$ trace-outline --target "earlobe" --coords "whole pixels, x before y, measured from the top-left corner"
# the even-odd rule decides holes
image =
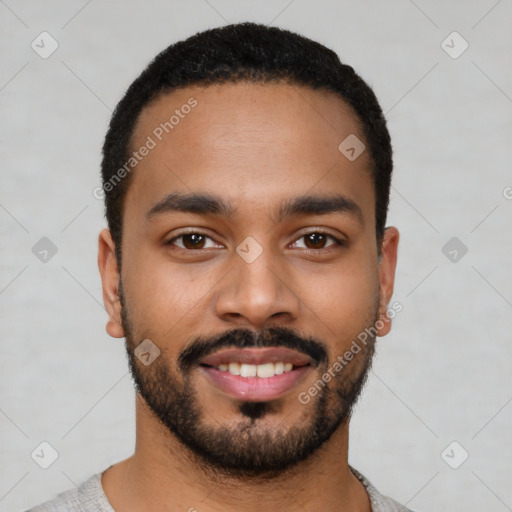
[[[115,244],[109,230],[105,228],[99,233],[98,248],[98,265],[102,281],[103,299],[106,310],[109,316],[106,326],[106,330],[109,335],[116,338],[120,338],[124,337],[124,333],[121,320],[121,304],[119,294],[120,276],[115,251]]]
[[[378,336],[381,337],[389,333],[391,329],[391,319],[387,313],[387,308],[393,294],[399,237],[399,233],[397,229],[391,226],[386,228],[382,243],[381,252],[381,256],[379,264],[379,307],[377,324]]]

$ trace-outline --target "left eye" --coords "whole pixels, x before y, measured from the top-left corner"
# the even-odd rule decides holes
[[[295,246],[300,240],[304,240],[304,248],[309,249],[324,249],[333,245],[342,245],[342,242],[335,237],[326,233],[318,232],[313,232],[301,236],[294,244]],[[335,242],[327,246],[325,245],[329,238]]]

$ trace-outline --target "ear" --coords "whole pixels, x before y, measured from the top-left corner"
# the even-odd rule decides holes
[[[391,328],[391,318],[386,314],[388,305],[393,293],[395,274],[397,259],[397,252],[399,240],[399,231],[394,227],[387,227],[385,230],[381,247],[381,257],[379,265],[379,305],[378,314],[380,322],[378,320],[376,324],[383,324],[382,328],[377,325],[378,331],[377,336],[384,336],[390,332]]]
[[[103,299],[109,318],[107,322],[106,330],[109,335],[115,338],[120,338],[124,337],[124,333],[121,321],[121,304],[119,294],[120,276],[115,253],[115,244],[109,230],[105,228],[99,233],[98,250],[98,265],[102,281]]]

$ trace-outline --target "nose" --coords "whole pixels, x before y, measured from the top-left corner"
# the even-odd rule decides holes
[[[233,254],[233,264],[230,271],[222,281],[223,286],[216,296],[215,308],[217,316],[224,321],[245,327],[251,327],[258,330],[270,326],[278,319],[280,327],[298,319],[300,313],[301,301],[293,290],[293,282],[290,269],[286,269],[285,263],[279,264],[278,255],[272,255],[270,250],[264,250],[255,261],[247,262],[237,254]]]

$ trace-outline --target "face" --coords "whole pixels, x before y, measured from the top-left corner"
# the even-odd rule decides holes
[[[140,395],[159,421],[203,464],[236,476],[270,474],[286,470],[311,455],[345,425],[366,377],[376,341],[371,336],[340,370],[337,364],[360,334],[383,317],[392,294],[398,234],[393,227],[386,230],[380,262],[377,253],[375,226],[375,200],[368,150],[351,162],[338,150],[339,143],[352,134],[365,141],[356,116],[345,103],[332,93],[283,84],[229,84],[186,88],[160,97],[141,113],[133,138],[133,148],[150,147],[135,167],[124,203],[121,275],[116,264],[113,243],[107,231],[101,234],[99,261],[109,318],[107,329],[112,336],[125,336],[131,370]],[[377,331],[383,337],[390,329],[388,318]],[[135,350],[145,340],[144,356]]]

